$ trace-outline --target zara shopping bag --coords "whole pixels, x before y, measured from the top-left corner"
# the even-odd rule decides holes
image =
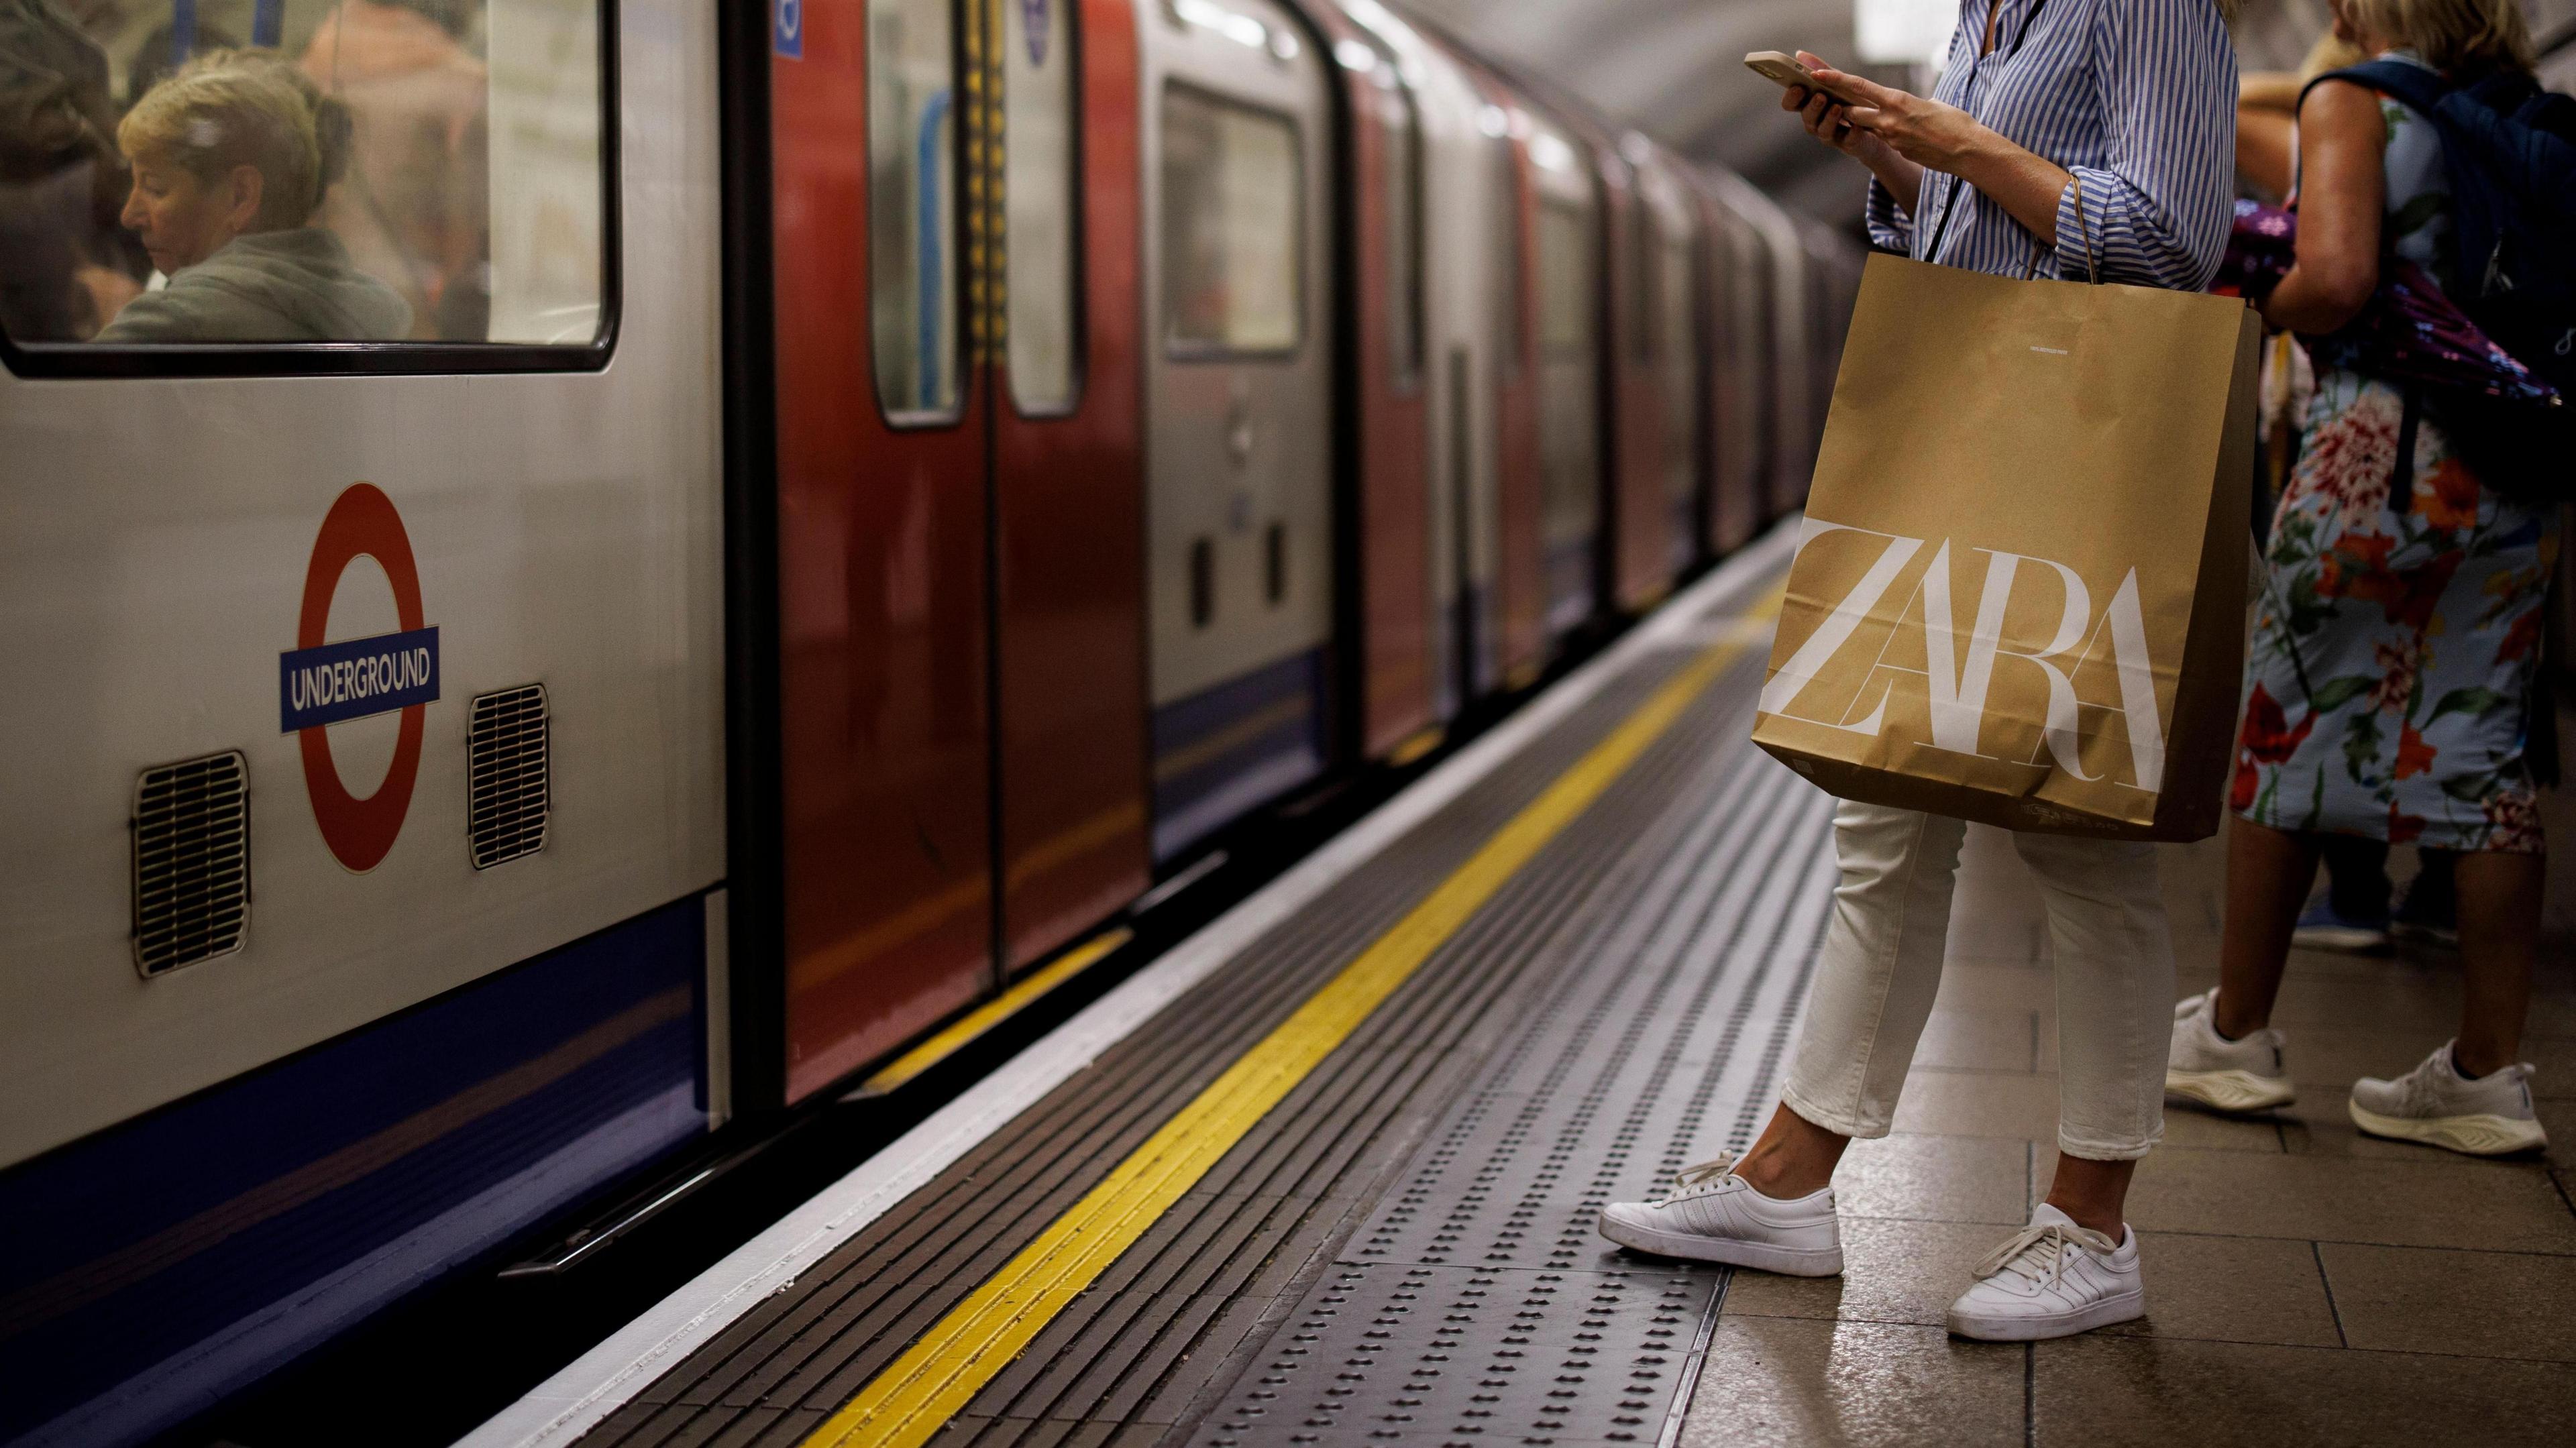
[[[1761,746],[1834,795],[2033,831],[2163,840],[2198,840],[2216,831],[2229,758],[2242,660],[2259,321],[2240,299],[2125,286],[2005,278],[1880,255],[1870,258],[1843,359],[1753,737]]]

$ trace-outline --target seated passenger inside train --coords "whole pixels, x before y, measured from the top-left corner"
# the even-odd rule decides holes
[[[118,125],[117,144],[132,172],[132,188],[121,217],[169,283],[132,299],[95,337],[102,344],[394,340],[410,332],[413,308],[386,283],[355,267],[337,234],[311,223],[326,193],[346,170],[351,136],[349,112],[276,51],[249,49],[203,52],[141,98]]]
[[[16,340],[66,341],[87,338],[137,291],[148,268],[138,247],[116,220],[126,194],[126,178],[112,141],[116,120],[109,60],[97,44],[40,0],[0,0],[0,327]]]
[[[319,16],[298,61],[302,72],[347,106],[356,119],[347,183],[326,195],[316,222],[339,234],[358,264],[397,289],[414,310],[413,337],[419,340],[478,341],[487,339],[491,307],[488,122],[490,79],[475,30],[488,9],[477,0],[338,0]]]

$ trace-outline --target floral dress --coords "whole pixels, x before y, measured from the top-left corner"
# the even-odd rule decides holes
[[[2357,835],[2448,850],[2540,853],[2545,847],[2525,746],[2546,598],[2559,544],[2555,515],[2482,487],[2430,417],[2416,416],[2408,485],[2396,487],[2408,408],[2399,386],[2346,370],[2321,367],[2306,418],[2306,442],[2274,518],[2248,664],[2249,694],[2231,803],[2248,820],[2284,831]],[[2383,97],[2388,128],[2386,245],[2440,276],[2451,236],[2438,137],[2422,115]]]

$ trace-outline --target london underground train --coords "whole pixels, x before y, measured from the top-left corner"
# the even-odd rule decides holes
[[[132,1443],[166,1431],[401,1298],[665,1171],[674,1159],[832,1093],[1086,940],[1281,803],[1424,750],[1800,502],[1858,268],[1845,245],[1757,194],[1530,88],[1377,0],[179,0],[22,8],[0,40],[37,89],[0,108],[0,456],[0,723],[0,1444]],[[216,158],[258,226],[199,256],[156,176],[202,117],[245,104],[302,121],[306,172],[261,153]]]

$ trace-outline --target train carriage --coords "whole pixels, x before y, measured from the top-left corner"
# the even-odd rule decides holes
[[[1445,728],[1470,703],[1498,692],[1501,683],[1496,581],[1500,552],[1499,436],[1496,412],[1500,353],[1507,336],[1495,302],[1515,281],[1498,274],[1505,255],[1494,239],[1517,231],[1516,189],[1505,185],[1510,148],[1504,115],[1487,101],[1474,73],[1460,58],[1375,0],[1342,0],[1340,8],[1363,26],[1386,56],[1371,78],[1383,97],[1402,93],[1406,106],[1380,101],[1385,114],[1413,126],[1412,160],[1381,172],[1386,248],[1404,263],[1383,268],[1387,287],[1378,294],[1399,376],[1409,369],[1423,391],[1426,414],[1422,449],[1406,457],[1413,475],[1398,485],[1416,489],[1427,503],[1428,648],[1432,718]],[[1425,738],[1389,727],[1369,733],[1371,747],[1417,748]],[[1371,293],[1361,291],[1353,310],[1365,313]],[[1413,326],[1421,328],[1418,344],[1406,341]]]
[[[1045,968],[1096,957],[1137,902],[1299,797],[1420,753],[1796,503],[1849,271],[1761,197],[1529,89],[1378,0],[461,0],[428,8],[315,0],[173,1],[85,29],[117,114],[193,55],[265,46],[356,119],[351,163],[305,224],[408,319],[299,341],[120,341],[106,304],[145,284],[142,261],[76,203],[116,179],[107,153],[67,156],[0,221],[68,225],[99,262],[78,306],[0,311],[1,639],[31,686],[0,701],[12,747],[0,855],[0,1219],[0,1444],[146,1440],[445,1274],[594,1231],[606,1205],[860,1088],[898,1052]],[[72,281],[2,248],[17,299]],[[443,136],[443,165],[405,169],[403,136]]]
[[[491,0],[474,8],[492,63],[450,69],[483,124],[487,182],[423,197],[483,261],[447,278],[400,276],[401,334],[167,345],[86,340],[15,312],[0,352],[0,648],[25,686],[0,692],[10,755],[0,829],[0,1217],[0,1442],[126,1442],[146,1435],[707,1130],[710,924],[726,871],[715,54],[705,6],[677,0]],[[160,12],[360,69],[359,36],[334,36],[325,3]],[[344,187],[373,183],[364,150]]]
[[[1751,223],[1726,204],[1718,187],[1704,182],[1694,193],[1706,241],[1707,389],[1699,404],[1709,476],[1705,547],[1712,556],[1725,556],[1754,538],[1767,518],[1764,439],[1768,422],[1761,383],[1768,327],[1762,271],[1757,262],[1764,242]]]

